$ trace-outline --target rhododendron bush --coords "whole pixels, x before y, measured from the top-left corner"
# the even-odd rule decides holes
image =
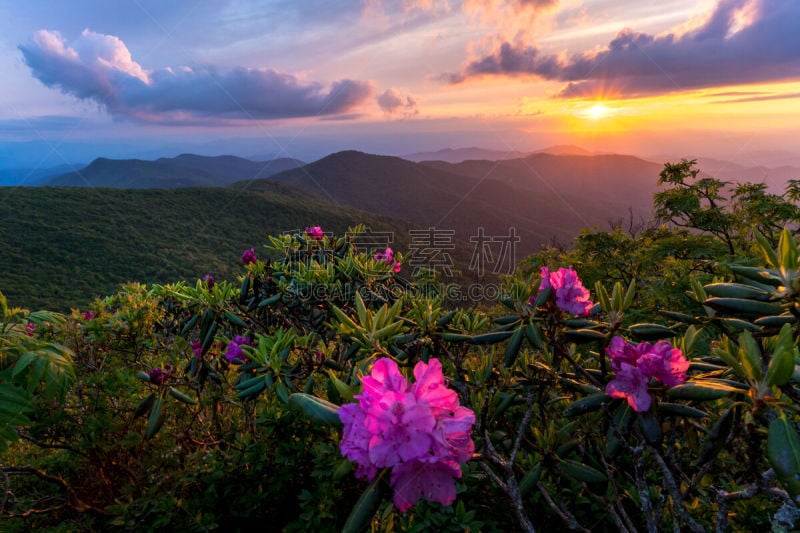
[[[249,245],[235,260],[243,269],[236,280],[214,279],[213,273],[199,272],[197,281],[151,287],[131,285],[68,316],[9,308],[2,299],[0,378],[1,517],[4,531],[173,530],[466,531],[784,531],[797,527],[800,490],[800,376],[797,344],[800,313],[800,255],[791,230],[737,233],[732,221],[720,218],[722,226],[690,233],[661,227],[623,237],[618,230],[582,235],[574,252],[545,251],[525,261],[514,275],[503,278],[498,301],[488,306],[459,307],[447,299],[447,286],[417,282],[403,267],[404,255],[391,249],[360,251],[351,238],[316,226]],[[627,248],[628,253],[588,253],[586,243],[606,250]],[[667,256],[663,250],[701,251]],[[655,257],[636,256],[650,246]]]

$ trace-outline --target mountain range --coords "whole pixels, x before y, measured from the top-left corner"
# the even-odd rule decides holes
[[[103,158],[96,159],[84,168],[50,177],[43,184],[49,186],[104,187],[134,189],[199,187],[223,187],[244,179],[261,179],[289,169],[301,167],[304,162],[294,159],[282,158],[265,161],[253,161],[233,156],[219,156],[213,157],[190,154],[183,154],[173,158],[160,158],[154,161],[136,159],[118,160]]]
[[[652,198],[662,164],[627,155],[587,153],[575,147],[565,146],[523,155],[507,153],[508,158],[456,160],[460,157],[487,155],[480,148],[448,152],[454,161],[409,159],[350,151],[338,152],[308,164],[292,159],[253,161],[233,156],[212,157],[188,154],[154,160],[98,158],[80,170],[35,178],[41,187],[0,187],[0,271],[4,272],[0,288],[15,304],[56,308],[88,301],[93,295],[113,292],[114,285],[126,281],[162,282],[196,278],[210,270],[225,276],[234,272],[242,249],[264,242],[265,235],[317,224],[338,232],[358,223],[393,232],[393,248],[413,251],[421,261],[433,253],[428,247],[452,257],[453,269],[461,271],[460,280],[486,281],[478,276],[477,261],[497,273],[507,273],[522,258],[548,244],[567,246],[581,229],[647,221],[652,215]],[[709,160],[711,172],[736,175],[742,181],[779,176],[800,177],[800,168],[786,167],[751,174],[758,169]],[[517,240],[509,251],[502,243]]]
[[[541,175],[526,165],[526,161],[539,156],[501,162],[471,161],[454,165],[446,163],[414,163],[401,158],[348,151],[334,154],[300,168],[276,174],[265,180],[253,180],[246,186],[254,191],[274,180],[297,187],[331,202],[408,221],[420,226],[454,231],[457,238],[467,242],[483,229],[484,234],[499,237],[508,234],[512,226],[521,238],[518,249],[522,254],[529,254],[548,242],[569,243],[582,227],[607,226],[608,222],[628,213],[628,206],[637,206],[637,215],[648,216],[658,165],[622,156],[604,156],[604,167],[619,165],[612,187],[620,183],[636,182],[644,185],[628,187],[615,195],[610,193],[601,198],[591,190],[583,192],[592,176],[574,173],[582,170],[581,159],[595,159],[582,156],[548,156],[560,161],[564,171],[548,178],[544,185],[536,186]],[[517,172],[511,179],[490,172],[505,164]],[[599,178],[607,179],[610,171]],[[556,187],[550,183],[561,180]]]

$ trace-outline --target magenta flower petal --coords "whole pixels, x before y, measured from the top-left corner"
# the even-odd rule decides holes
[[[648,349],[640,358],[637,365],[645,375],[656,378],[669,387],[673,387],[682,383],[686,380],[686,372],[689,367],[689,362],[682,353],[680,349],[674,348],[668,341],[660,341],[651,347],[648,344]]]
[[[453,461],[412,461],[401,464],[393,469],[390,482],[394,490],[394,503],[399,510],[404,511],[410,508],[421,497],[432,502],[437,502],[443,505],[450,505],[456,498],[456,489],[454,479],[461,477],[461,471],[457,463]]]
[[[241,258],[244,265],[248,265],[256,262],[257,260],[254,248],[248,249],[250,250],[245,250],[242,254]]]
[[[623,338],[619,336],[614,336],[606,350],[607,355],[611,358],[611,363],[612,367],[615,371],[619,371],[621,363],[625,363],[635,366],[637,361],[640,356],[637,347],[628,342]]]
[[[458,405],[458,398],[456,393],[445,385],[441,363],[436,359],[430,359],[429,363],[418,362],[414,369],[414,374],[416,381],[412,387],[412,391],[417,399],[426,401],[431,407],[437,419],[442,416],[452,414],[456,409]]]
[[[554,272],[551,272],[548,267],[542,266],[540,273],[542,278],[539,287],[540,292],[552,286],[556,304],[561,310],[579,316],[587,316],[594,304],[590,300],[590,293],[582,284],[577,274],[571,267],[567,268],[561,268]],[[535,298],[530,299],[533,302]]]
[[[612,398],[625,398],[630,406],[637,412],[642,412],[647,411],[650,407],[652,399],[648,392],[648,378],[636,367],[627,363],[622,362],[615,378],[606,385],[606,391]]]
[[[320,226],[314,226],[312,227],[306,227],[305,232],[308,236],[314,239],[321,239],[325,236]]]

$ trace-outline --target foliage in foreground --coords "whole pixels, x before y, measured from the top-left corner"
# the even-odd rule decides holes
[[[684,198],[683,204],[695,233],[654,227],[635,236],[618,231],[583,234],[576,249],[587,254],[566,270],[568,255],[544,254],[550,269],[541,276],[534,261],[504,282],[501,303],[493,309],[447,309],[445,292],[429,280],[407,281],[385,254],[360,254],[347,237],[320,237],[312,232],[270,238],[266,246],[243,256],[246,271],[235,283],[204,281],[152,287],[131,286],[68,317],[3,307],[0,371],[0,445],[4,446],[2,515],[4,529],[201,531],[261,527],[284,530],[483,531],[535,530],[626,531],[789,530],[795,526],[800,489],[800,374],[797,344],[800,313],[800,254],[791,231],[752,231],[729,225],[727,217],[696,217],[710,205],[700,189],[697,204]],[[427,501],[425,493],[408,511],[400,511],[389,466],[400,462],[357,453],[343,457],[341,411],[352,413],[375,393],[376,368],[397,366],[396,384],[380,394],[399,393],[376,416],[413,401],[403,383],[426,381],[411,371],[440,365],[458,402],[446,405],[474,413],[470,446],[459,432],[429,433],[451,448],[430,448],[450,462],[457,456],[460,472],[451,471],[455,500],[443,492]],[[369,438],[383,444],[397,423],[389,416]],[[607,257],[592,255],[588,242],[606,243]],[[694,183],[690,165],[678,169],[685,184]],[[786,209],[784,225],[796,221],[796,211]],[[589,301],[575,271],[592,290]],[[769,200],[785,207],[787,198]],[[628,245],[632,253],[613,253]]]

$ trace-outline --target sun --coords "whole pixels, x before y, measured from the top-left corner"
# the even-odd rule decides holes
[[[602,104],[598,103],[588,108],[582,110],[579,114],[584,118],[591,120],[599,120],[610,116],[614,113],[612,109]]]

